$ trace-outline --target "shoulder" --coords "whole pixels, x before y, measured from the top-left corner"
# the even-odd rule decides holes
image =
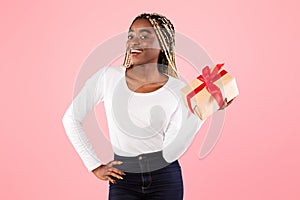
[[[176,78],[170,75],[168,75],[170,79],[170,80],[174,86],[176,86],[180,87],[186,85],[186,83],[182,80],[180,78]]]
[[[114,81],[124,76],[124,71],[123,67],[119,66],[103,66],[97,70],[90,79],[97,82],[98,84],[102,83],[102,84],[107,82]]]
[[[104,87],[102,86],[106,85],[111,82],[114,82],[121,77],[123,73],[122,72],[124,69],[123,70],[121,66],[103,66],[100,68],[86,80],[85,85],[89,87],[93,87],[96,85],[99,87]]]
[[[183,81],[183,80],[170,76],[169,75],[169,80],[168,87],[169,87],[173,90],[177,92],[180,92],[180,89],[187,85],[188,84]]]

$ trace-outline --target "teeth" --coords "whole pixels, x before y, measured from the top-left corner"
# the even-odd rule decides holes
[[[131,53],[141,53],[143,51],[135,49],[131,49]]]

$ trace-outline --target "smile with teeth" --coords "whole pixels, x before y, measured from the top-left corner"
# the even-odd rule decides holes
[[[137,49],[130,49],[130,53],[141,53],[142,51],[143,50]]]

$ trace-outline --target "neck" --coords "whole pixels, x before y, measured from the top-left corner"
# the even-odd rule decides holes
[[[129,74],[126,75],[129,76],[134,79],[144,82],[151,82],[160,80],[163,75],[159,72],[157,65],[157,63],[149,63],[151,64],[134,65],[126,70],[128,70]]]

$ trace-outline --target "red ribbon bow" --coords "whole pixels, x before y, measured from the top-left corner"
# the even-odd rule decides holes
[[[208,91],[214,98],[217,102],[220,107],[222,106],[224,102],[222,94],[220,88],[213,83],[227,73],[227,71],[223,70],[220,73],[219,71],[222,67],[225,64],[217,64],[213,71],[211,72],[210,68],[207,66],[202,69],[202,75],[200,75],[196,78],[204,83],[197,87],[193,90],[187,95],[187,100],[189,108],[193,114],[194,112],[194,111],[191,105],[191,98],[194,96],[205,87]]]

